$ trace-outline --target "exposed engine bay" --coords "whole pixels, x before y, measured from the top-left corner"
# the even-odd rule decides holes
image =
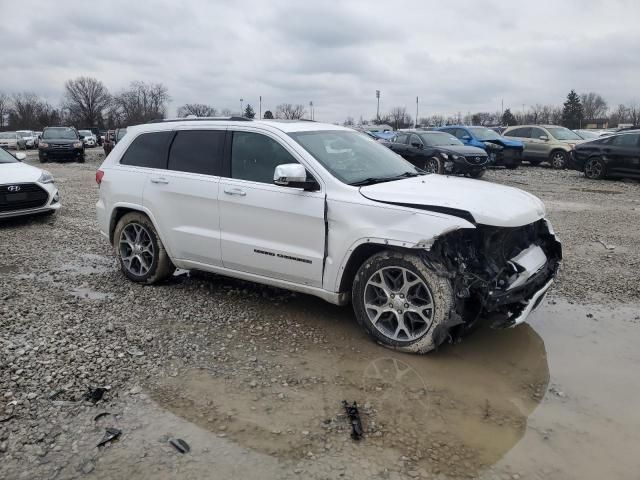
[[[562,257],[562,248],[550,225],[544,218],[528,225],[513,228],[479,225],[474,229],[461,229],[439,238],[425,256],[425,261],[440,264],[445,270],[444,274],[451,279],[456,299],[456,309],[459,319],[451,323],[450,335],[462,334],[474,327],[481,318],[492,317],[492,326],[496,328],[511,327],[521,322],[539,304],[558,271]]]

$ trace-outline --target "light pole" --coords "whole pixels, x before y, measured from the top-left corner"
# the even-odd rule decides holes
[[[379,123],[380,118],[379,115],[380,95],[380,90],[376,90],[377,106],[377,111],[376,118]]]
[[[416,96],[416,116],[414,122],[414,129],[417,128],[418,117],[419,109],[419,98],[420,97]]]
[[[314,101],[310,101],[309,103],[310,113],[309,111],[310,119],[310,120],[314,120],[313,102]]]
[[[243,116],[243,98],[240,98],[240,116]]]

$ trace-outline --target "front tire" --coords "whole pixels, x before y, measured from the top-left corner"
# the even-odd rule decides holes
[[[585,177],[592,179],[603,179],[606,175],[606,166],[601,158],[595,157],[588,160],[585,165],[584,172]]]
[[[388,347],[408,352],[419,353],[426,353],[438,347],[447,337],[448,333],[444,326],[449,319],[454,305],[453,290],[450,281],[432,269],[427,267],[421,258],[413,254],[394,251],[383,251],[371,257],[362,264],[355,277],[352,289],[352,302],[357,321],[376,341]]]
[[[469,176],[472,178],[480,178],[485,175],[486,170],[478,170],[480,171],[475,171],[469,172]]]
[[[567,153],[561,150],[556,150],[550,154],[549,162],[554,169],[562,169],[566,168],[567,160]]]
[[[444,166],[442,160],[435,156],[431,157],[424,162],[423,169],[424,170],[429,173],[440,174],[444,174]]]
[[[135,282],[149,284],[157,283],[172,275],[175,269],[152,223],[146,215],[136,212],[132,212],[123,216],[118,222],[115,229],[113,242],[120,267],[125,276]]]

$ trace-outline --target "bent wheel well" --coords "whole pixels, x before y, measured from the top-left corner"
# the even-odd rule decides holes
[[[344,269],[341,279],[339,292],[350,292],[356,274],[361,265],[370,257],[380,252],[387,250],[409,251],[411,249],[404,249],[387,245],[371,243],[364,243],[366,244],[359,245],[352,253]]]

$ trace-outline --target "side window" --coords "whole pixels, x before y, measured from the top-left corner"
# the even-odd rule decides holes
[[[231,174],[232,178],[264,183],[273,184],[273,178],[275,167],[282,164],[298,163],[280,144],[265,135],[249,132],[233,132],[231,159]]]
[[[173,130],[164,132],[158,132],[142,134],[135,138],[122,157],[119,164],[151,168],[166,169],[169,144],[174,134]]]
[[[525,128],[517,128],[507,132],[504,135],[506,136],[522,138],[530,138],[530,136],[531,128],[523,127]]]
[[[539,128],[531,128],[530,133],[530,137],[534,139],[539,139],[539,137],[544,135],[545,136],[549,137],[549,135],[543,130]]]
[[[182,130],[177,132],[171,146],[167,168],[171,170],[210,175],[220,175],[222,165],[224,142],[226,132],[222,130]]]
[[[407,143],[408,135],[406,134],[398,134],[395,138],[394,142],[397,143],[405,144]]]
[[[614,137],[613,136],[612,145],[624,147],[636,147],[638,144],[638,140],[640,135],[636,134],[624,134]]]
[[[424,146],[423,142],[422,141],[416,134],[412,134],[410,137],[410,145],[413,146],[420,145]]]
[[[467,132],[465,130],[461,129],[457,128],[459,129],[455,129],[454,136],[459,139],[462,140],[464,136],[468,136]]]

